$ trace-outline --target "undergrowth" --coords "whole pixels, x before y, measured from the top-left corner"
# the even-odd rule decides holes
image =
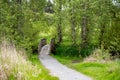
[[[0,80],[59,80],[55,77],[50,76],[48,71],[40,64],[38,59],[37,56],[32,56],[34,57],[30,58],[30,60],[28,59],[26,53],[22,50],[16,50],[15,46],[12,44],[10,44],[5,41],[1,43],[0,48]]]
[[[67,56],[72,56],[76,57],[79,56],[79,49],[78,45],[74,46],[71,45],[70,41],[64,41],[66,42],[62,42],[61,44],[56,45],[57,49],[56,47],[56,53],[55,54],[60,56],[64,56],[69,57]]]

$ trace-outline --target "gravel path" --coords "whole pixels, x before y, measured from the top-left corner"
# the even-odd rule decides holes
[[[49,45],[45,45],[42,49],[40,54],[39,57],[40,60],[45,67],[50,71],[51,75],[56,76],[61,80],[92,80],[92,79],[76,71],[71,69],[60,63],[54,58],[52,56],[48,55],[49,53]]]

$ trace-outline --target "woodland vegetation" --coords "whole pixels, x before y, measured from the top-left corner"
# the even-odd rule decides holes
[[[38,45],[41,39],[43,38],[47,39],[48,44],[52,38],[55,38],[56,44],[56,49],[54,53],[53,54],[58,57],[62,57],[64,60],[64,57],[69,57],[72,61],[73,57],[76,57],[80,59],[86,58],[88,56],[94,55],[94,53],[98,54],[100,59],[105,60],[112,59],[119,60],[120,56],[120,0],[0,0],[0,42],[1,44],[0,49],[1,47],[0,54],[0,75],[7,71],[7,68],[3,64],[2,60],[8,64],[5,60],[2,55],[6,53],[2,50],[10,50],[8,45],[12,45],[11,48],[15,50],[19,50],[15,53],[19,54],[19,51],[26,52],[24,56],[20,54],[20,56],[24,57],[26,55],[29,58],[25,59],[26,63],[21,64],[24,66],[27,64],[30,64],[27,66],[32,66],[34,67],[38,64],[36,54],[38,50]],[[9,73],[4,73],[5,79],[11,78],[9,79],[11,80],[20,78],[21,80],[24,79],[19,76],[13,76],[20,70],[13,70],[11,67],[11,72],[12,70],[16,73],[15,74]],[[32,74],[32,69],[30,69],[31,72],[25,80],[29,80],[29,79]],[[42,71],[47,73],[47,71],[42,67],[40,66],[35,68],[40,68],[44,70]],[[48,75],[51,78],[48,80],[57,80],[57,78],[52,77]],[[46,80],[48,79],[43,76],[45,75],[40,75]],[[120,78],[120,77],[119,77],[114,80],[119,80]],[[5,43],[7,47],[3,46]],[[120,72],[117,72],[117,74],[120,74]],[[36,78],[30,78],[33,80]],[[14,52],[13,54],[9,53],[14,56]],[[19,64],[15,63],[17,65],[21,65]],[[36,59],[35,61],[32,59]],[[29,61],[33,63],[29,63],[29,62]],[[6,71],[2,71],[2,70],[6,70]],[[24,72],[24,69],[23,71],[20,72]],[[37,77],[40,79],[42,78]],[[28,71],[27,68],[26,71]],[[85,73],[84,70],[83,73]],[[21,57],[19,58],[22,59]],[[78,66],[77,69],[78,71]],[[23,73],[26,74],[28,73]],[[118,76],[120,75],[115,75]]]

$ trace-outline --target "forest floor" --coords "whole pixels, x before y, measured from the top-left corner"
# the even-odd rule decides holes
[[[43,47],[40,54],[39,58],[42,64],[50,71],[51,75],[58,77],[60,80],[92,80],[90,77],[86,76],[81,73],[69,68],[66,66],[57,61],[56,59],[49,55],[49,50],[48,52],[49,48],[49,45],[47,45]]]

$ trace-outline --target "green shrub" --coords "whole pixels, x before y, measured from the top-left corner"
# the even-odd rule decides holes
[[[56,55],[65,56],[75,56],[73,57],[78,56],[79,56],[79,49],[77,48],[80,48],[76,45],[77,46],[72,46],[70,42],[71,41],[67,41],[63,42],[60,44],[55,47],[57,47],[56,50]]]

